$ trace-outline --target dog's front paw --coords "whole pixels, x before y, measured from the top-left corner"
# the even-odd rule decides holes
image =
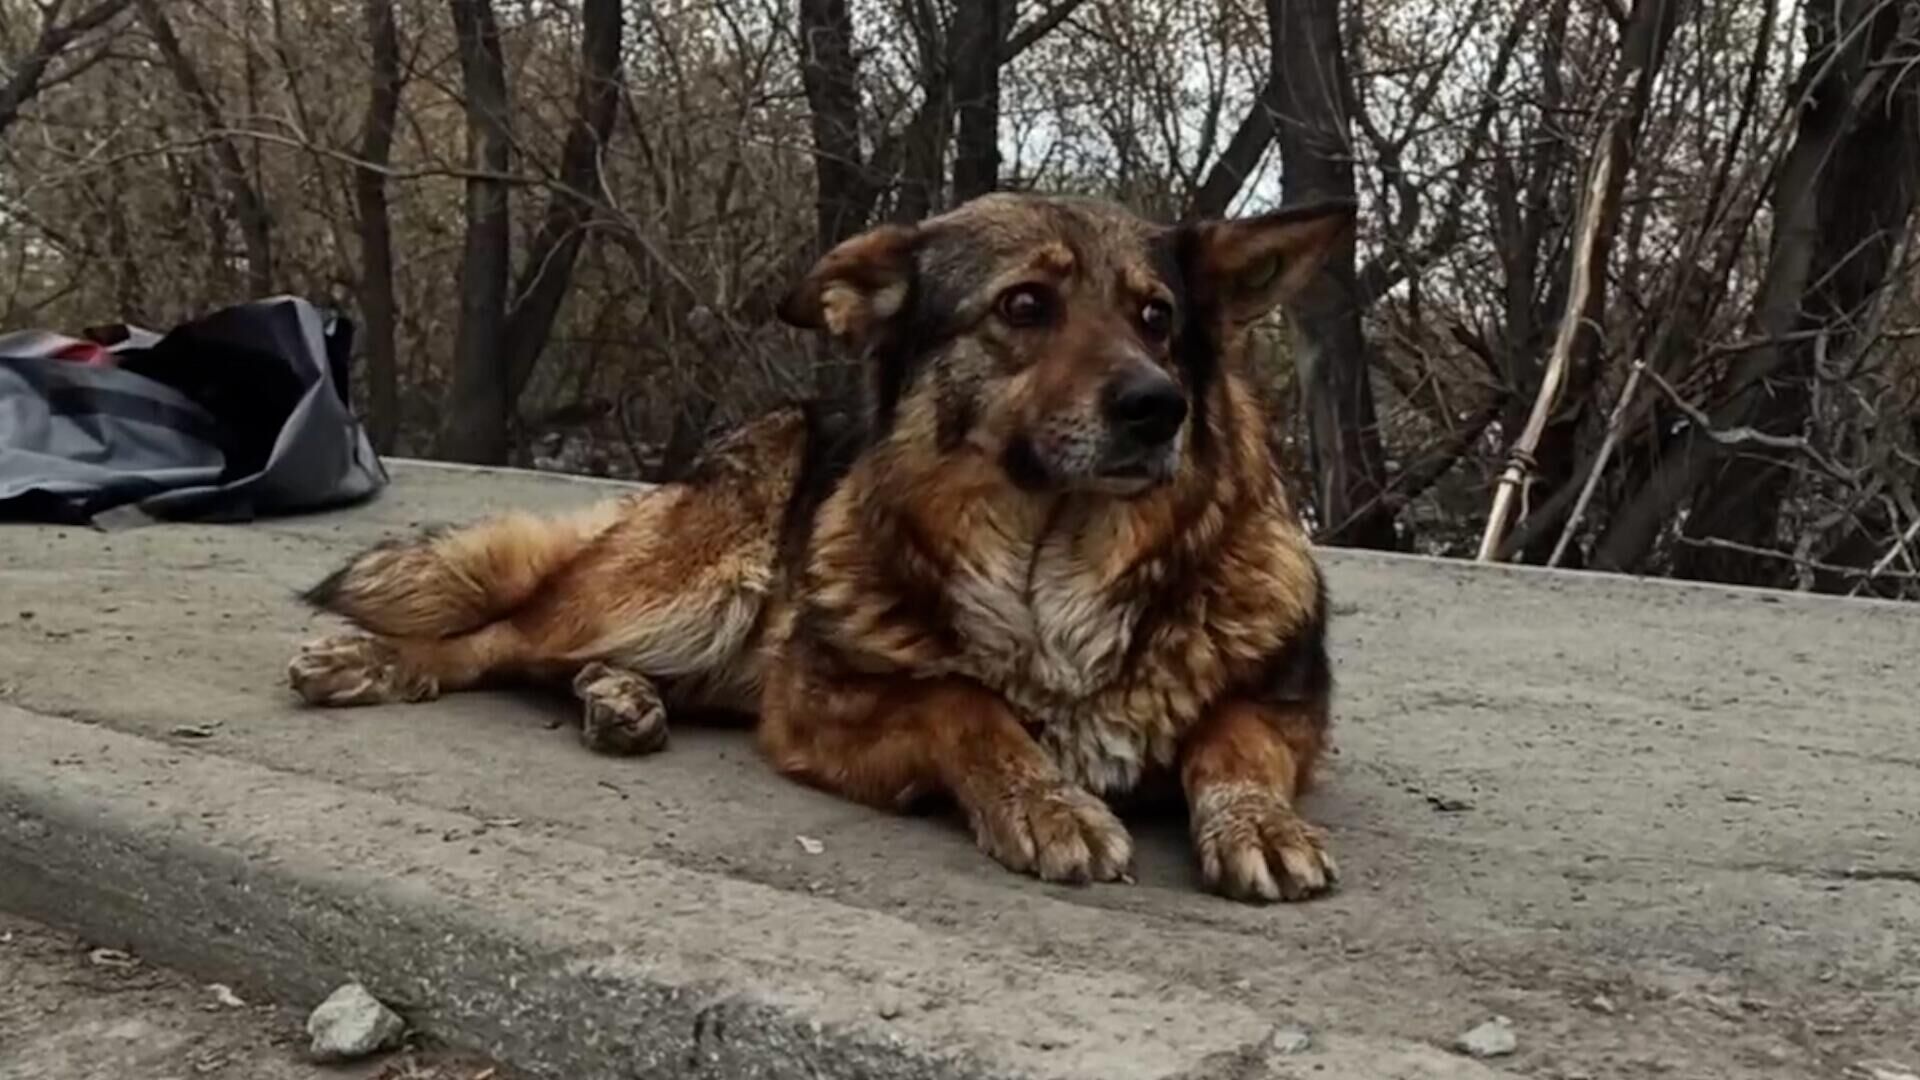
[[[439,688],[435,679],[408,671],[393,646],[373,636],[350,634],[319,638],[304,645],[288,666],[288,683],[308,703],[321,706],[346,706],[425,701],[437,696]]]
[[[1337,879],[1336,864],[1326,850],[1324,832],[1303,820],[1279,793],[1249,782],[1213,786],[1194,801],[1192,828],[1203,879],[1208,888],[1232,898],[1250,901],[1304,900],[1328,891]]]
[[[1015,787],[969,810],[975,838],[981,848],[1008,868],[1054,882],[1114,881],[1128,877],[1132,858],[1132,842],[1125,828],[1103,801],[1086,791],[1061,782],[1039,782]]]
[[[591,750],[612,755],[636,755],[656,752],[666,747],[669,734],[665,707],[654,684],[645,676],[598,662],[587,664],[576,676],[572,685],[583,705],[581,739]]]

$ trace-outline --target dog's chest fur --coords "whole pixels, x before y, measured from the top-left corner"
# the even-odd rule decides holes
[[[1084,698],[1113,682],[1132,638],[1137,606],[1103,588],[1094,568],[1074,548],[1071,536],[1046,536],[1030,544],[1009,544],[971,555],[959,564],[947,588],[954,629],[963,641],[969,674],[997,673],[999,681],[1026,685],[1039,696],[1067,699]]]
[[[1131,790],[1149,770],[1171,765],[1179,735],[1198,710],[1169,710],[1169,699],[1148,689],[1158,675],[1183,683],[1185,674],[1166,670],[1181,660],[1158,649],[1134,647],[1147,599],[1119,588],[1085,550],[1084,536],[1065,530],[1044,533],[1033,541],[994,543],[962,554],[946,585],[951,627],[961,646],[953,668],[999,692],[1024,720],[1070,780],[1098,793]]]

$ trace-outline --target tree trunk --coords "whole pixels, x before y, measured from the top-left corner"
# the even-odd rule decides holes
[[[1188,209],[1188,217],[1204,219],[1224,216],[1249,177],[1257,167],[1274,140],[1277,84],[1270,76],[1256,95],[1253,105],[1229,139],[1226,147],[1208,169],[1202,182],[1191,198]],[[1269,32],[1277,35],[1277,23]],[[1272,48],[1277,52],[1277,38]]]
[[[600,154],[611,133],[619,102],[623,16],[621,0],[584,0],[581,47],[581,72],[572,124],[564,146],[558,188],[551,193],[547,213],[529,251],[514,291],[514,303],[506,321],[505,346],[511,378],[510,400],[517,403],[547,342],[570,285],[572,272],[594,212],[591,197],[600,187]]]
[[[399,428],[398,403],[397,310],[386,170],[390,160],[400,92],[400,47],[392,0],[365,0],[364,11],[372,56],[371,85],[360,147],[361,164],[354,169],[354,187],[361,247],[361,269],[358,292],[365,333],[369,395],[369,435],[378,452],[392,453]]]
[[[993,191],[999,184],[1000,57],[1006,46],[1012,18],[1012,0],[965,0],[956,7],[952,54],[949,59],[957,127],[953,173],[953,198],[956,205]]]
[[[804,89],[810,107],[816,177],[816,243],[822,252],[863,229],[868,210],[861,197],[863,176],[859,116],[860,102],[856,61],[852,49],[853,28],[848,0],[800,0],[801,65]]]
[[[1319,278],[1297,301],[1293,322],[1296,359],[1307,420],[1322,543],[1388,549],[1398,546],[1393,512],[1385,499],[1386,477],[1358,301],[1354,244],[1350,239],[1330,256]],[[1273,40],[1269,78],[1286,202],[1355,197],[1350,137],[1351,84],[1340,27],[1338,0],[1267,0]]]
[[[467,167],[475,174],[466,179],[465,240],[459,279],[460,303],[453,362],[453,378],[445,419],[434,448],[441,458],[480,464],[503,464],[508,459],[511,379],[503,338],[510,252],[510,231],[507,172],[511,160],[507,85],[498,29],[490,0],[449,0],[457,38],[467,118]]]
[[[191,62],[158,0],[138,0],[138,8],[179,88],[195,108],[212,137],[211,146],[221,184],[232,201],[246,251],[248,267],[248,289],[254,298],[263,298],[273,292],[274,276],[271,215],[232,138],[217,134],[227,128],[222,111]]]
[[[867,179],[860,134],[857,62],[852,50],[853,30],[848,0],[799,0],[800,56],[803,87],[810,107],[816,181],[816,249],[820,254],[859,232],[866,225],[874,191]],[[816,392],[829,399],[847,398],[861,385],[856,369],[834,357],[823,341],[813,342]]]

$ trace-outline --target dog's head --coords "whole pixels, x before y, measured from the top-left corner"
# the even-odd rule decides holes
[[[794,325],[824,331],[864,354],[872,366],[875,410],[886,437],[927,440],[943,454],[969,447],[999,462],[1012,482],[1029,490],[1134,495],[1173,479],[1204,425],[1201,412],[1225,347],[1241,326],[1280,305],[1307,283],[1353,223],[1354,207],[1346,202],[1294,207],[1251,218],[1167,226],[1147,222],[1112,204],[1084,199],[995,193],[914,226],[886,225],[850,239],[827,253],[781,304],[780,315]]]

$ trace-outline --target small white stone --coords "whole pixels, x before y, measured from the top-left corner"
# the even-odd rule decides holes
[[[1512,1054],[1517,1048],[1517,1039],[1512,1030],[1511,1023],[1506,1017],[1497,1017],[1468,1031],[1456,1039],[1454,1048],[1477,1058],[1488,1058]]]
[[[1293,1026],[1284,1026],[1275,1030],[1269,1040],[1269,1047],[1274,1054],[1289,1055],[1303,1053],[1312,1047],[1312,1033],[1303,1027]]]
[[[309,1015],[306,1029],[311,1039],[310,1052],[315,1060],[324,1062],[353,1060],[371,1055],[396,1043],[405,1030],[404,1021],[379,1001],[363,985],[351,982],[340,987]]]
[[[1870,1080],[1920,1080],[1920,1074],[1900,1063],[1885,1060],[1859,1062],[1858,1066]]]
[[[798,835],[794,838],[802,850],[809,855],[818,855],[823,853],[825,849],[824,843],[817,839],[803,835]]]

